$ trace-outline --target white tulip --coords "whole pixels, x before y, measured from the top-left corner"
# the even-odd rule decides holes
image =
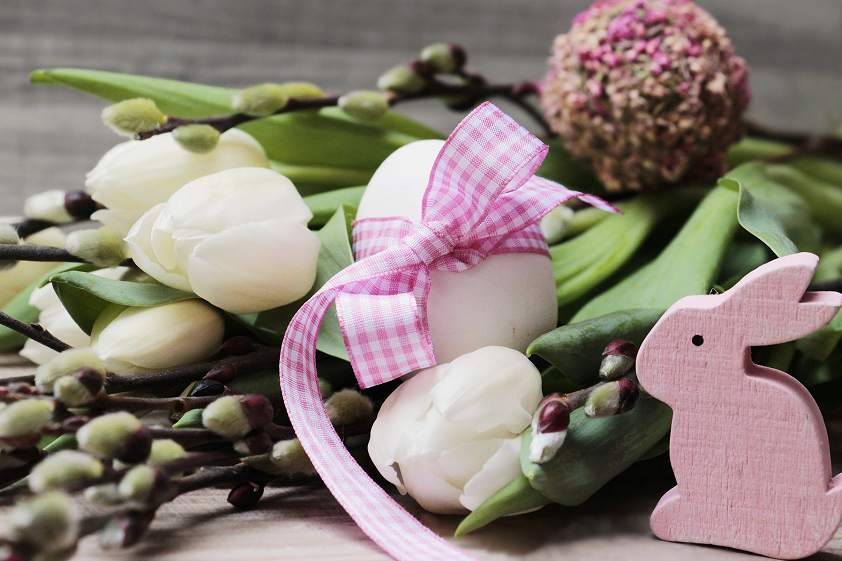
[[[320,243],[318,237],[306,227],[312,214],[290,180],[274,171],[260,168],[243,168],[220,172],[192,181],[176,192],[167,203],[154,207],[135,224],[126,239],[135,262],[143,271],[166,285],[195,293],[212,304],[232,313],[251,313],[278,307],[297,300],[306,294],[314,282]]]
[[[447,362],[459,356],[484,346],[499,345],[523,351],[537,337],[555,328],[558,318],[556,290],[550,257],[538,254],[511,253],[492,255],[471,270],[460,273],[432,270],[431,285],[427,306],[429,329],[437,362]],[[359,206],[356,219],[400,216],[416,222],[421,220],[423,198],[433,165],[444,142],[440,140],[424,140],[411,143],[393,152],[379,167],[370,181]]]
[[[34,290],[30,296],[29,303],[40,310],[38,323],[59,339],[74,348],[87,348],[90,344],[90,337],[76,324],[59,299],[51,283]],[[44,364],[59,353],[28,338],[19,354],[37,364]],[[94,275],[116,280],[120,279],[130,270],[125,267],[115,267],[93,271]]]
[[[190,299],[154,307],[145,308],[111,305],[103,311],[94,324],[91,335],[91,348],[104,362],[108,370],[124,375],[179,366],[204,360],[218,351],[223,338],[224,322],[219,312],[205,302],[198,299]]]
[[[94,200],[108,209],[95,212],[92,217],[125,236],[134,223],[155,205],[166,202],[173,193],[192,180],[224,170],[242,167],[269,167],[269,161],[259,143],[246,133],[236,129],[231,129],[221,135],[216,147],[208,153],[198,154],[184,150],[170,134],[162,134],[143,141],[130,141],[117,145],[106,153],[95,167],[87,174],[86,188]]]
[[[0,272],[0,307],[4,306],[22,291],[32,283],[48,273],[61,264],[54,262],[44,262],[22,261],[10,269]],[[47,245],[64,248],[66,236],[59,228],[49,228],[26,237],[24,241],[28,243]]]
[[[527,428],[542,397],[540,373],[522,353],[503,347],[486,347],[462,356],[449,363],[423,370],[400,386],[385,401],[372,428],[368,450],[373,462],[382,475],[404,494],[408,493],[429,511],[445,514],[473,510],[520,474],[520,434]]]

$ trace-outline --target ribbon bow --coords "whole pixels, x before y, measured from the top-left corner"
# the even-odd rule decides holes
[[[375,484],[350,455],[327,417],[319,391],[314,350],[319,327],[329,307],[335,301],[346,347],[359,384],[363,388],[387,382],[409,372],[436,364],[426,318],[426,300],[429,293],[431,269],[459,272],[472,268],[494,253],[521,252],[547,253],[547,246],[537,222],[552,209],[575,196],[608,212],[617,210],[599,198],[574,191],[534,175],[549,148],[495,106],[486,102],[465,118],[446,141],[435,162],[423,201],[421,222],[417,224],[401,219],[366,219],[355,224],[354,245],[359,260],[333,277],[296,313],[286,331],[280,355],[281,388],[290,420],[302,445],[328,488],[364,531],[394,558],[405,561],[433,559],[472,559],[421,524]]]

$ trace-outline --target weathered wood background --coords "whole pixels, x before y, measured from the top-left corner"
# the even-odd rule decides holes
[[[473,66],[500,81],[541,77],[551,38],[568,27],[572,17],[590,2],[579,0],[0,0],[0,214],[18,214],[26,195],[49,188],[78,189],[101,154],[119,140],[98,121],[104,103],[56,86],[30,86],[27,75],[35,68],[66,66],[146,74],[227,86],[243,86],[268,80],[311,80],[332,91],[371,87],[382,70],[413,57],[422,46],[435,41],[458,41],[468,49]],[[141,559],[204,560],[237,558],[249,561],[276,559],[385,559],[323,490],[313,493],[272,491],[263,509],[235,514],[224,501],[224,491],[210,491],[187,496],[164,508],[145,547],[118,554],[99,552],[90,540],[85,541],[79,559]],[[729,30],[738,51],[752,65],[753,117],[771,125],[817,130],[835,129],[842,121],[842,0],[700,0]],[[550,507],[536,514],[504,520],[462,542],[481,558],[546,560],[577,559],[742,559],[744,555],[726,550],[658,543],[649,535],[647,517],[662,492],[670,487],[668,465],[660,459],[641,466],[623,480],[614,482],[581,508]],[[406,112],[445,130],[459,120],[432,100],[404,108]],[[427,525],[446,535],[453,532],[457,519],[420,514]],[[842,539],[838,538],[817,559],[842,559]],[[838,437],[833,452],[842,450]]]

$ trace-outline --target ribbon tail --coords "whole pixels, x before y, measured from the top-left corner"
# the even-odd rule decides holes
[[[330,288],[314,295],[294,316],[287,330],[280,356],[280,383],[285,404],[297,436],[327,487],[365,533],[390,555],[400,561],[425,561],[431,559],[450,559],[460,561],[470,561],[474,559],[448,543],[409,514],[366,474],[349,453],[328,418],[318,388],[318,381],[315,363],[315,344],[321,322],[336,294],[337,288]]]
[[[356,377],[361,388],[367,388],[387,382],[412,371],[435,365],[435,360],[431,341],[420,311],[419,303],[413,293],[386,295],[353,294],[340,291],[336,298],[336,308],[343,337]]]

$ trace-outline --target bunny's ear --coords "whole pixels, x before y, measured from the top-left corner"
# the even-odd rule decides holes
[[[724,294],[725,300],[724,305],[732,316],[740,317],[747,343],[751,345],[770,345],[789,341],[808,335],[831,320],[842,305],[842,295],[834,292],[806,292],[818,263],[818,257],[809,253],[799,253],[774,260],[758,268],[747,275],[736,285]]]
[[[802,252],[778,258],[755,269],[729,290],[728,294],[740,299],[760,299],[768,301],[797,303],[801,300],[811,281],[819,261],[819,257],[811,253]]]

